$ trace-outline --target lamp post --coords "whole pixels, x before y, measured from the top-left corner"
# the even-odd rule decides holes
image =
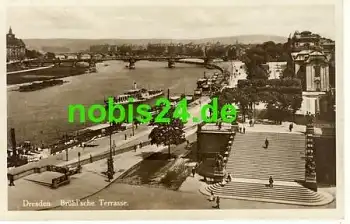
[[[66,151],[66,161],[68,161],[68,146],[65,151]],[[65,140],[65,144],[67,141],[67,133],[65,133],[65,138],[64,136]]]
[[[136,135],[135,134],[135,132],[134,121],[132,121],[132,136]]]
[[[81,155],[79,151],[78,154],[78,167],[79,173],[81,169],[80,158]]]
[[[112,133],[112,123],[110,123],[110,134],[109,132],[110,136],[110,154],[108,159],[107,160],[107,175],[109,180],[113,179],[114,171],[113,163],[112,150],[112,137],[111,139]]]

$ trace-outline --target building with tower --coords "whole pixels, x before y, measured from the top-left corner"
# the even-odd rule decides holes
[[[329,39],[324,38],[317,34],[307,31],[300,32],[296,31],[293,36],[288,39],[288,42],[292,53],[291,53],[295,75],[298,78],[302,80],[303,94],[303,100],[301,108],[298,113],[304,115],[308,113],[315,114],[319,114],[326,111],[330,108],[325,99],[323,100],[325,95],[335,87],[335,76],[334,67],[335,42]]]
[[[6,36],[7,55],[7,62],[11,61],[20,60],[24,59],[25,57],[26,51],[26,47],[24,42],[20,39],[16,38],[14,32],[13,34],[12,30],[10,26],[8,34]]]

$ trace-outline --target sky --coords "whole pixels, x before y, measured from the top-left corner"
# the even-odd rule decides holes
[[[250,6],[202,7],[161,6],[127,7],[120,6],[106,7],[78,7],[74,6],[66,7],[46,7],[34,6],[8,7],[7,12],[7,29],[11,26],[16,36],[23,39],[32,38],[70,38],[93,39],[112,38],[135,39],[158,38],[185,39],[192,39],[241,35],[250,35],[254,34],[287,36],[297,30],[301,31],[308,30],[329,38],[335,39],[335,8],[331,5],[270,5],[255,7]]]

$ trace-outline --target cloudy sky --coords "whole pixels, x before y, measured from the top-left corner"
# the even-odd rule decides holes
[[[335,7],[330,5],[309,6],[305,5],[293,6],[276,6],[255,7],[249,6],[203,7],[179,7],[175,6],[149,7],[124,7],[118,6],[108,7],[10,7],[7,11],[7,28],[11,26],[15,34],[21,38],[84,38],[88,39],[101,38],[172,38],[176,39],[187,38],[196,38],[217,37],[252,34],[258,34],[287,36],[296,30],[308,30],[333,39],[335,38]]]

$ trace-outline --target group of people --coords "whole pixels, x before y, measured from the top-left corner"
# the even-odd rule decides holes
[[[239,127],[239,132],[245,134],[245,126],[244,125],[242,126]]]
[[[211,202],[215,201],[216,203],[215,209],[216,208],[220,209],[220,197],[219,196],[215,196],[212,190],[211,193],[211,194],[208,200]]]
[[[222,187],[226,185],[228,183],[232,181],[232,179],[233,179],[231,174],[229,173],[228,173],[225,178],[224,178],[220,184]]]

